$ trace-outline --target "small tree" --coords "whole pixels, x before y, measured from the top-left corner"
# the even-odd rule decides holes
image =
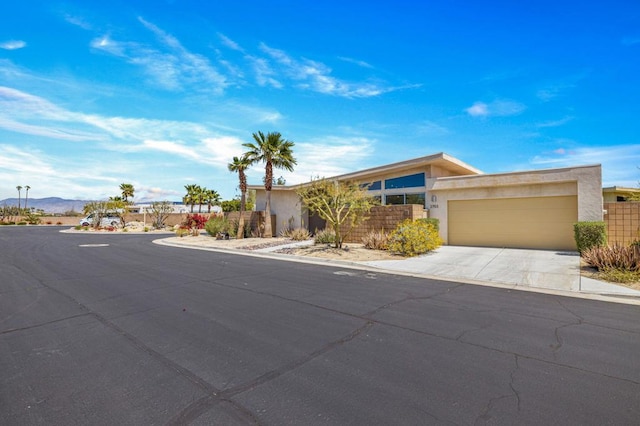
[[[159,202],[152,202],[151,207],[150,214],[155,228],[159,229],[163,228],[168,217],[173,211],[172,203],[168,201],[161,201]]]
[[[378,203],[376,199],[370,196],[367,190],[356,183],[322,179],[313,180],[310,185],[297,190],[304,206],[311,212],[316,213],[329,224],[335,233],[335,248],[342,248],[343,242],[354,228],[367,219],[370,209]]]

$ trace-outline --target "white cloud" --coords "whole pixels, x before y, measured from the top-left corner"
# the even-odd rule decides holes
[[[240,52],[244,52],[244,49],[237,43],[225,35],[221,33],[217,34],[221,41],[223,45],[232,50],[238,51]]]
[[[465,109],[468,114],[474,117],[478,117],[499,116],[499,117],[517,115],[523,112],[526,108],[526,106],[517,102],[509,100],[496,100],[489,104],[479,101],[475,102],[472,106]]]
[[[0,47],[1,49],[10,50],[15,50],[20,49],[26,47],[27,43],[25,41],[19,40],[9,40],[0,43]]]
[[[472,106],[464,110],[470,115],[476,117],[481,116],[485,116],[489,115],[488,106],[488,105],[482,102],[475,102]]]
[[[299,160],[293,173],[282,173],[274,171],[276,175],[282,174],[286,179],[288,184],[295,184],[307,182],[314,177],[330,177],[352,172],[366,167],[365,162],[372,154],[375,141],[364,137],[350,136],[345,137],[335,136],[326,136],[303,142],[296,142],[294,149],[294,155]]]
[[[206,57],[192,53],[182,46],[178,39],[164,32],[158,27],[142,18],[138,18],[142,25],[154,34],[162,44],[159,48],[149,46],[134,42],[122,42],[113,40],[108,34],[94,39],[91,43],[92,48],[126,60],[128,63],[139,66],[150,76],[153,83],[167,90],[176,91],[182,90],[187,87],[203,92],[209,92],[220,94],[229,84],[225,77],[219,73]]]
[[[633,144],[602,147],[559,148],[552,153],[542,154],[534,157],[530,163],[535,167],[548,167],[552,168],[582,165],[601,164],[603,175],[603,186],[623,186],[634,187],[638,186],[640,179],[640,144]]]
[[[39,150],[26,147],[19,148],[9,145],[0,145],[0,180],[4,182],[16,182],[20,184],[29,184],[32,188],[29,194],[35,198],[55,195],[70,198],[87,199],[105,197],[117,188],[118,180],[110,175],[111,171],[109,165],[102,162],[85,161],[73,162],[64,158],[50,156]],[[6,197],[12,195],[5,193]]]
[[[81,28],[85,30],[92,30],[92,25],[84,19],[84,18],[68,14],[64,14],[64,20],[71,24]]]

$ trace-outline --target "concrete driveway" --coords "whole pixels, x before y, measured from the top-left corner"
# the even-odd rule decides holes
[[[442,246],[432,253],[418,257],[401,260],[371,261],[364,264],[379,268],[423,275],[520,287],[528,287],[564,291],[631,296],[640,296],[640,292],[626,287],[594,280],[580,276],[580,258],[577,252],[551,251],[539,250],[450,246]]]

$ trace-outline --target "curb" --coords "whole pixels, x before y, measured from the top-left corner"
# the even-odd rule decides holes
[[[206,247],[169,242],[164,239],[159,239],[151,241],[155,244],[172,247],[223,253],[301,263],[311,264],[321,266],[341,267],[356,270],[417,278],[459,283],[511,290],[575,298],[598,301],[640,306],[640,299],[632,296],[624,296],[593,293],[582,293],[536,287],[527,287],[514,284],[507,284],[463,278],[443,277],[395,270],[391,270],[349,261],[315,258],[307,256],[299,256],[269,252],[251,251],[239,249]]]

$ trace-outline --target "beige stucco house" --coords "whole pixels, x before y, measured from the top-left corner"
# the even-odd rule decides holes
[[[599,221],[603,219],[603,201],[600,165],[584,166],[494,174],[487,174],[445,153],[440,153],[337,176],[332,179],[353,181],[369,185],[369,190],[383,205],[398,204],[422,204],[425,217],[437,218],[440,222],[440,234],[446,244],[460,245],[574,250],[573,224],[578,221]],[[271,195],[272,214],[276,215],[276,233],[287,227],[307,227],[313,231],[313,221],[300,202],[295,190],[307,184],[284,186],[274,186]],[[263,186],[251,185],[250,189],[256,190],[256,210],[265,208],[265,191]]]
[[[614,202],[625,202],[632,196],[640,194],[640,188],[632,188],[616,186],[603,188],[603,200],[605,203]]]

